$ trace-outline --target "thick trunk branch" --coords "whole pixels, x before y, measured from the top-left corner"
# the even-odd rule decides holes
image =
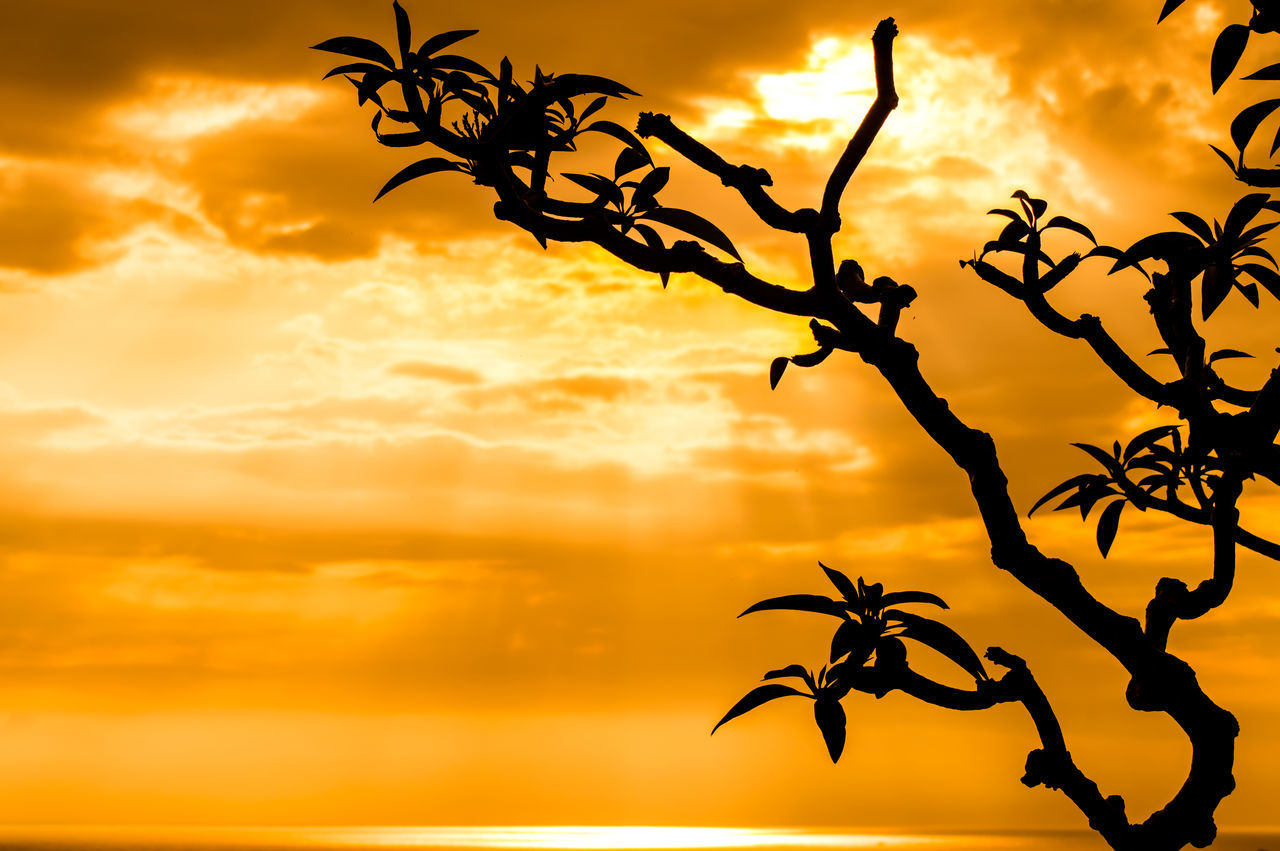
[[[1228,474],[1224,476],[1214,494],[1211,512],[1211,523],[1213,534],[1213,575],[1191,590],[1180,580],[1166,577],[1159,581],[1155,595],[1147,607],[1145,631],[1155,646],[1165,649],[1171,628],[1176,620],[1191,620],[1202,616],[1225,601],[1234,584],[1239,513],[1236,505],[1242,489],[1241,476]]]

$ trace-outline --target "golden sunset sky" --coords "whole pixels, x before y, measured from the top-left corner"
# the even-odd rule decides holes
[[[1122,668],[989,562],[964,478],[917,429],[871,370],[849,355],[768,385],[769,361],[813,348],[804,322],[770,316],[689,277],[660,282],[582,246],[539,246],[491,217],[492,198],[459,174],[422,178],[370,204],[385,179],[427,152],[379,148],[348,84],[319,78],[341,58],[306,49],[337,34],[395,42],[390,0],[6,0],[0,43],[0,823],[605,824],[1084,827],[1065,797],[1017,783],[1035,734],[1018,707],[961,715],[890,697],[850,696],[847,753],[832,767],[806,703],[779,701],[707,737],[713,723],[770,668],[823,662],[828,624],[798,613],[734,617],[762,597],[825,590],[817,560],[895,589],[928,588],[953,606],[943,617],[980,649],[995,643],[1026,657],[1058,710],[1078,764],[1138,814],[1165,803],[1184,778],[1189,748],[1170,720],[1127,710]],[[828,171],[873,95],[869,34],[881,17],[896,16],[899,107],[846,193],[838,252],[920,291],[899,328],[923,352],[923,370],[965,420],[994,434],[1021,507],[1090,463],[1069,442],[1106,444],[1173,419],[1135,403],[1085,349],[1035,326],[1012,301],[959,268],[1003,223],[983,214],[1023,187],[1116,246],[1173,226],[1173,209],[1219,218],[1243,191],[1206,145],[1229,146],[1228,121],[1266,85],[1235,80],[1211,97],[1207,57],[1218,29],[1248,15],[1246,2],[1193,1],[1156,29],[1156,0],[947,3],[940,0],[464,3],[405,2],[418,34],[479,27],[458,49],[488,65],[608,75],[643,93],[605,115],[631,127],[639,110],[665,112],[731,160],[770,169],[784,204],[816,207]],[[1219,810],[1224,827],[1275,822],[1280,585],[1276,565],[1244,552],[1235,596],[1219,612],[1174,630],[1173,648],[1196,666],[1209,693],[1240,717],[1239,789]],[[1074,563],[1095,594],[1136,615],[1161,575],[1196,582],[1208,574],[1208,531],[1129,512],[1105,562],[1078,516],[1039,513],[1027,525],[1035,544]],[[674,177],[663,198],[716,219],[760,275],[803,284],[804,242],[758,226],[736,196],[655,145]],[[1100,313],[1136,356],[1160,346],[1144,312],[1142,280],[1093,261],[1055,296],[1063,311]],[[1253,385],[1273,366],[1277,303],[1255,310],[1233,295],[1210,323],[1210,341],[1260,355],[1222,366],[1228,378]],[[1280,529],[1280,495],[1255,483],[1244,502],[1246,526]],[[1251,45],[1242,72],[1276,60]]]

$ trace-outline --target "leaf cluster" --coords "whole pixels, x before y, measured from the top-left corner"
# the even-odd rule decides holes
[[[1280,203],[1272,201],[1268,193],[1250,193],[1237,200],[1221,224],[1216,218],[1211,224],[1198,215],[1183,211],[1170,213],[1187,230],[1161,232],[1142,238],[1124,251],[1113,254],[1116,261],[1109,273],[1130,267],[1151,278],[1141,264],[1150,258],[1165,262],[1172,276],[1192,283],[1198,276],[1201,281],[1201,317],[1207,320],[1233,290],[1238,290],[1255,309],[1260,304],[1259,285],[1275,298],[1280,300],[1280,278],[1273,255],[1261,245],[1264,236],[1280,224],[1276,221],[1252,224],[1262,211],[1280,212]],[[1252,281],[1241,279],[1247,275]]]
[[[987,242],[973,260],[960,262],[961,267],[969,266],[983,279],[1018,297],[1030,294],[1043,294],[1056,286],[1077,269],[1082,260],[1093,256],[1106,255],[1107,249],[1099,246],[1091,230],[1079,222],[1065,216],[1056,215],[1046,220],[1048,202],[1031,196],[1024,190],[1019,189],[1011,197],[1020,201],[1020,210],[1001,208],[989,210],[987,214],[1001,216],[1009,220],[996,239]],[[1055,228],[1071,231],[1087,238],[1095,247],[1083,256],[1073,253],[1056,261],[1043,250],[1042,244],[1044,232]],[[1022,257],[1021,282],[986,261],[988,254],[1011,253]]]
[[[1212,92],[1216,94],[1235,71],[1253,35],[1259,35],[1280,32],[1280,5],[1273,0],[1251,0],[1252,12],[1248,22],[1227,24],[1218,34],[1212,51],[1210,65],[1210,80]],[[1252,185],[1277,185],[1269,180],[1260,184],[1244,165],[1245,151],[1262,123],[1280,108],[1280,98],[1270,98],[1255,103],[1243,109],[1233,120],[1230,126],[1230,135],[1238,153],[1234,159],[1217,146],[1210,146],[1239,180]],[[1280,80],[1280,63],[1272,63],[1242,77],[1243,80],[1272,82]],[[1159,17],[1160,22],[1182,5],[1186,0],[1166,0]],[[1269,155],[1273,159],[1280,148],[1280,129],[1278,129],[1270,146]]]
[[[1119,441],[1114,442],[1111,451],[1086,443],[1072,443],[1097,462],[1105,472],[1078,474],[1055,486],[1031,507],[1029,515],[1050,501],[1065,494],[1066,498],[1053,508],[1056,512],[1077,507],[1084,521],[1099,503],[1109,500],[1099,515],[1096,534],[1097,547],[1104,558],[1108,555],[1117,533],[1120,516],[1127,505],[1134,505],[1140,512],[1152,507],[1168,510],[1182,504],[1180,494],[1184,486],[1190,491],[1200,508],[1207,508],[1212,502],[1212,494],[1221,477],[1221,464],[1212,454],[1202,453],[1184,445],[1178,426],[1168,425],[1149,429],[1136,436],[1122,449]]]
[[[516,191],[548,218],[567,221],[602,220],[626,235],[634,230],[646,246],[661,251],[667,247],[654,225],[672,228],[741,259],[729,237],[713,223],[691,211],[662,205],[657,196],[670,179],[669,169],[657,166],[636,133],[611,120],[597,116],[611,99],[623,99],[637,93],[612,79],[590,74],[550,74],[537,67],[531,81],[517,81],[510,60],[504,57],[496,74],[472,58],[445,51],[479,31],[458,30],[435,34],[414,49],[408,13],[394,2],[399,60],[386,48],[371,39],[348,36],[331,38],[313,48],[360,60],[333,68],[324,77],[343,76],[355,87],[359,104],[372,103],[376,108],[371,127],[379,143],[395,148],[431,144],[450,156],[432,156],[410,164],[389,179],[374,200],[416,178],[450,171],[469,174],[477,184]],[[574,152],[585,134],[602,134],[622,143],[611,176],[595,173],[565,172],[559,176],[591,193],[591,201],[552,199],[546,192],[552,154]],[[384,95],[388,86],[401,90],[403,105],[390,103]],[[396,132],[383,132],[386,124],[400,125]],[[545,248],[546,238],[534,229],[533,234]],[[665,287],[670,272],[659,271]]]
[[[893,688],[894,680],[908,669],[906,639],[922,644],[945,656],[978,681],[989,680],[980,658],[963,638],[946,624],[896,607],[913,604],[927,604],[946,609],[947,605],[939,596],[923,591],[885,592],[882,583],[867,584],[860,576],[855,583],[842,572],[818,563],[840,596],[836,598],[813,594],[793,594],[763,600],[747,608],[740,616],[758,612],[786,610],[823,614],[841,620],[831,639],[828,663],[815,674],[797,663],[768,673],[762,679],[799,678],[806,690],[771,682],[753,689],[730,709],[712,730],[756,707],[782,696],[801,696],[815,701],[815,718],[833,762],[839,760],[845,741],[845,714],[839,703],[852,689],[860,689],[881,697]]]

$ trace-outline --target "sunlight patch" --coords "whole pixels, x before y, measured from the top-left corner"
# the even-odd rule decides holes
[[[1030,98],[1015,95],[1009,74],[998,58],[962,45],[942,45],[923,35],[902,36],[896,49],[896,73],[901,102],[888,119],[855,183],[878,199],[874,208],[847,211],[847,218],[883,259],[908,260],[919,247],[921,233],[984,233],[990,226],[973,214],[974,198],[1004,198],[1014,188],[1025,187],[1103,212],[1111,207],[1109,196],[1083,162],[1054,138],[1051,100],[1039,94]],[[689,129],[695,137],[732,144],[768,138],[771,146],[805,152],[831,164],[856,130],[875,96],[873,51],[866,38],[831,35],[814,41],[803,69],[773,73],[745,72],[752,94],[746,98],[701,99],[702,119]],[[887,205],[895,210],[895,216],[883,216]]]
[[[226,131],[244,122],[265,118],[287,120],[295,118],[317,104],[324,97],[312,87],[293,84],[240,83],[206,79],[163,77],[154,80],[149,95],[113,110],[111,121],[118,128],[128,133],[166,141],[181,141]]]

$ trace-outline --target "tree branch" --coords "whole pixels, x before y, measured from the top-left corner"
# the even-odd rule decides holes
[[[1085,313],[1075,320],[1069,319],[1050,305],[1042,292],[1021,282],[990,264],[979,260],[961,262],[962,266],[968,265],[984,280],[1024,303],[1033,317],[1049,330],[1066,338],[1083,340],[1091,347],[1102,362],[1134,392],[1158,404],[1174,405],[1176,396],[1175,389],[1157,380],[1136,363],[1115,341],[1104,328],[1100,318]]]
[[[1212,525],[1212,511],[1203,507],[1195,507],[1175,499],[1161,499],[1142,489],[1126,477],[1120,477],[1116,482],[1130,501],[1141,509],[1149,508],[1170,514],[1182,520],[1202,525]],[[1258,536],[1237,525],[1232,532],[1236,543],[1259,554],[1280,562],[1280,544]]]
[[[1165,577],[1157,585],[1156,594],[1147,606],[1144,631],[1154,644],[1162,650],[1166,647],[1169,634],[1175,620],[1191,620],[1202,616],[1225,601],[1233,586],[1236,564],[1236,545],[1239,515],[1236,505],[1242,490],[1242,479],[1238,473],[1226,473],[1214,491],[1211,519],[1213,534],[1213,575],[1191,590],[1180,580]]]
[[[1262,168],[1242,167],[1236,173],[1237,180],[1249,186],[1257,188],[1275,188],[1280,187],[1280,169],[1272,168]]]
[[[905,665],[890,672],[875,668],[862,668],[851,687],[877,697],[895,689],[931,705],[959,711],[985,710],[1003,703],[1021,703],[1034,724],[1041,746],[1029,753],[1021,783],[1032,788],[1039,786],[1062,791],[1088,819],[1091,828],[1099,832],[1115,848],[1133,848],[1130,825],[1125,815],[1123,800],[1118,796],[1104,798],[1095,783],[1087,778],[1075,764],[1067,748],[1060,724],[1046,696],[1035,680],[1024,660],[997,647],[992,647],[985,653],[989,660],[1009,670],[998,679],[980,681],[972,691],[944,685],[921,675]]]
[[[642,112],[637,125],[637,134],[643,138],[656,137],[686,159],[719,178],[724,185],[738,191],[762,222],[775,229],[795,233],[807,233],[819,225],[817,211],[811,210],[790,211],[778,204],[763,188],[773,185],[772,178],[766,170],[745,165],[733,166],[705,145],[678,128],[668,115]]]
[[[1125,813],[1124,800],[1119,796],[1103,797],[1097,785],[1078,768],[1066,746],[1061,726],[1046,696],[1035,680],[1024,660],[997,647],[990,647],[985,655],[991,661],[1010,670],[1000,679],[1000,686],[1011,691],[1024,706],[1036,728],[1043,747],[1029,752],[1022,783],[1032,788],[1040,785],[1062,791],[1086,817],[1091,828],[1103,836],[1113,848],[1132,847],[1132,830]]]
[[[832,233],[839,229],[838,209],[841,197],[846,187],[890,113],[899,104],[894,82],[892,44],[899,31],[893,18],[886,18],[878,24],[872,38],[875,61],[876,97],[834,168],[825,187],[820,215]]]
[[[604,217],[574,221],[550,218],[531,207],[514,186],[498,186],[501,199],[494,209],[496,219],[509,221],[527,231],[558,242],[595,244],[637,269],[655,273],[693,273],[714,284],[725,292],[772,311],[797,316],[811,316],[814,303],[811,291],[794,290],[762,280],[748,272],[742,263],[727,263],[711,256],[696,242],[678,241],[671,246],[660,250],[626,236],[609,224]],[[518,181],[513,175],[507,174],[509,180]]]

